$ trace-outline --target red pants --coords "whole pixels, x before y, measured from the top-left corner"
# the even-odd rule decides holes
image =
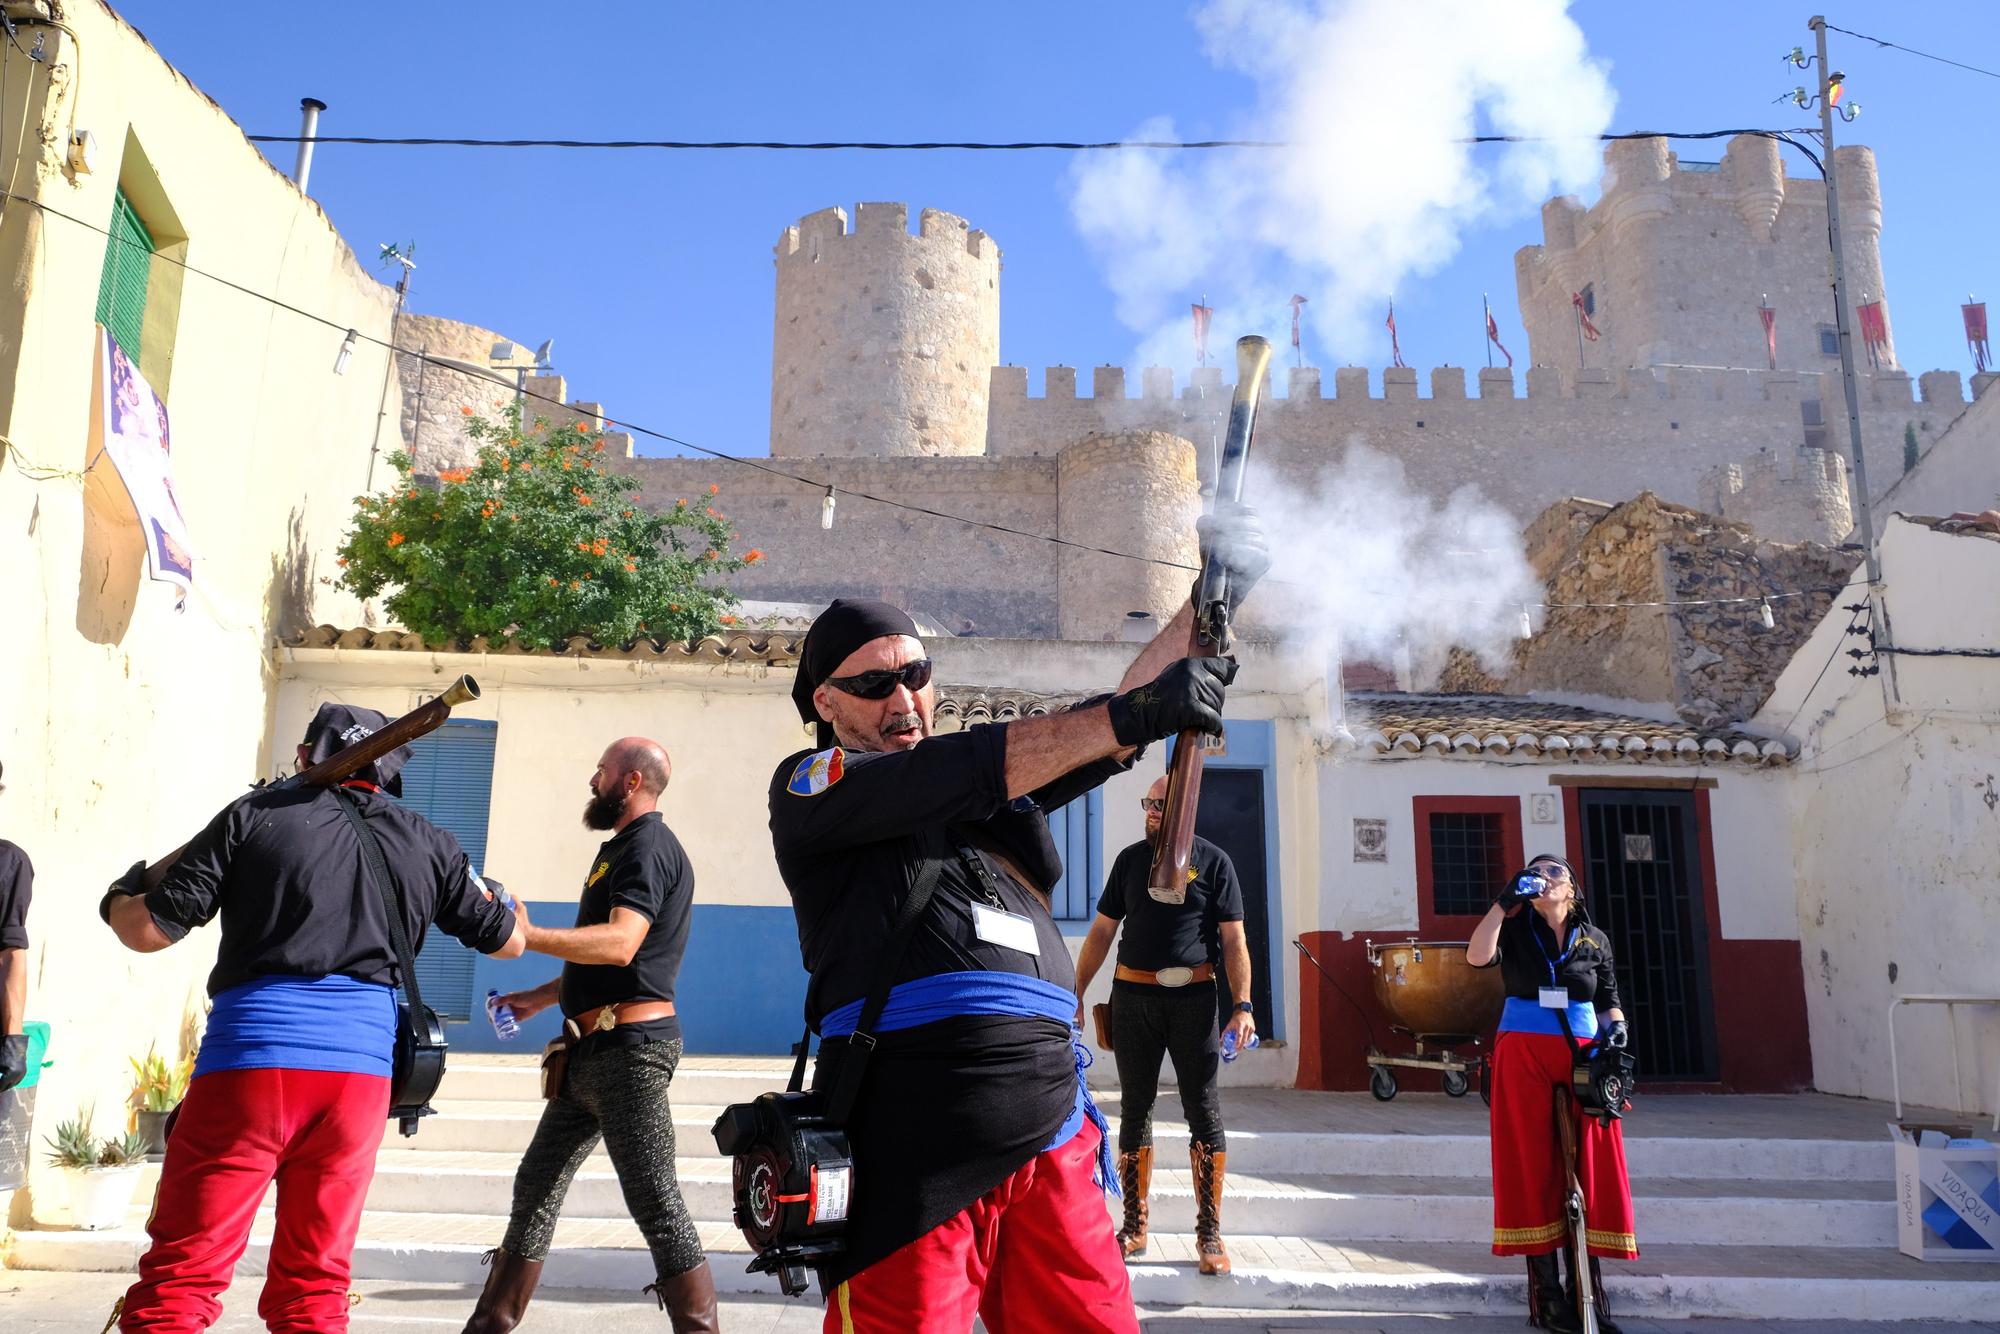
[[[1563,1202],[1567,1181],[1554,1114],[1558,1085],[1579,1130],[1578,1174],[1585,1203],[1588,1249],[1593,1255],[1629,1259],[1639,1256],[1620,1125],[1615,1121],[1608,1127],[1583,1115],[1570,1088],[1571,1048],[1560,1035],[1508,1032],[1500,1034],[1492,1060],[1491,1148],[1494,1204],[1494,1255],[1535,1255],[1556,1250],[1568,1234]]]
[[[1100,1133],[1088,1121],[1069,1142],[1037,1156],[969,1208],[835,1288],[828,1300],[824,1334],[965,1334],[981,1316],[991,1334],[1139,1334],[1127,1273],[1100,1187],[1092,1180]]]
[[[139,1263],[139,1281],[125,1294],[121,1331],[204,1331],[220,1317],[220,1299],[245,1248],[257,1209],[274,1176],[277,1183],[276,1225],[258,1312],[271,1331],[346,1331],[351,1254],[386,1119],[390,1082],[386,1077],[283,1069],[255,1069],[206,1073],[193,1081],[174,1125],[148,1230],[153,1242]]]

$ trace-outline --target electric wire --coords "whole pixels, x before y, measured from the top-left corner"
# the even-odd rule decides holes
[[[1806,707],[1823,678],[1843,649],[1847,639],[1856,632],[1860,617],[1866,609],[1868,604],[1859,604],[1862,610],[1851,610],[1849,625],[1836,639],[1832,649],[1786,724],[1781,730],[1784,735],[1791,735],[1793,726]]]
[[[252,143],[420,147],[539,148],[602,150],[725,151],[745,150],[823,152],[832,151],[971,151],[975,152],[1278,149],[1313,146],[1311,141],[1264,139],[1045,141],[870,141],[573,139],[445,137],[441,136],[289,135],[245,134]],[[1747,134],[1782,138],[1793,131],[1758,128],[1736,128],[1698,132],[1638,131],[1599,134],[1591,137],[1600,142],[1648,138],[1703,140]],[[1446,142],[1466,145],[1555,142],[1555,137],[1494,134],[1454,137]]]
[[[1896,50],[1922,58],[1951,66],[1987,77],[2000,79],[2000,72],[1987,69],[1923,51],[1883,39],[1826,23],[1825,28],[1831,32],[1838,32],[1872,43],[1878,47]]]
[[[732,454],[629,421],[606,419],[609,427],[674,445],[717,460],[741,465],[820,493],[830,488],[842,495],[945,521],[1091,553],[1194,573],[1201,567],[1113,549],[952,513],[793,473],[756,457]],[[492,370],[398,346],[347,324],[290,303],[159,252],[151,252],[152,261],[167,263],[342,334],[353,332],[358,339],[402,357],[491,383],[500,389],[573,413],[574,406],[511,382]],[[1732,597],[1628,602],[1580,603],[1526,602],[1518,605],[1553,610],[1572,610],[1725,605],[1839,592],[1854,582]],[[137,243],[34,198],[5,190],[0,196],[93,231],[116,243],[136,247]]]

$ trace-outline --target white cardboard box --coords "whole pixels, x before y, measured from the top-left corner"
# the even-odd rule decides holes
[[[1895,1147],[1897,1177],[1896,1194],[1899,1249],[1905,1254],[1924,1261],[2000,1262],[2000,1147],[1985,1139],[1958,1138],[1967,1132],[1944,1127],[1905,1126],[1889,1124]]]

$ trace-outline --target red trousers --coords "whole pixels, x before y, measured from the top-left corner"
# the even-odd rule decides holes
[[[823,1334],[968,1334],[977,1315],[991,1334],[1139,1334],[1125,1265],[1093,1169],[1101,1134],[1088,1121],[1070,1141],[1037,1156],[969,1208],[836,1287],[829,1296]]]
[[[1569,1234],[1563,1204],[1567,1181],[1554,1114],[1556,1096],[1566,1099],[1579,1133],[1578,1174],[1585,1203],[1588,1250],[1594,1255],[1627,1259],[1639,1256],[1620,1126],[1584,1117],[1570,1087],[1571,1047],[1561,1035],[1507,1032],[1500,1034],[1492,1059],[1491,1147],[1494,1206],[1494,1255],[1534,1255],[1555,1251]]]
[[[387,1077],[281,1069],[208,1072],[192,1081],[173,1128],[148,1229],[153,1242],[139,1263],[139,1280],[127,1291],[119,1328],[124,1331],[203,1331],[220,1318],[220,1299],[245,1248],[258,1206],[274,1178],[277,1184],[276,1226],[258,1312],[271,1331],[346,1331],[351,1254],[386,1119],[390,1082]]]

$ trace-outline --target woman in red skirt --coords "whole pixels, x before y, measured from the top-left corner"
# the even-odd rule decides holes
[[[1566,1099],[1579,1136],[1578,1169],[1587,1215],[1587,1243],[1600,1332],[1619,1334],[1606,1315],[1597,1257],[1637,1258],[1633,1213],[1620,1127],[1582,1116],[1571,1088],[1572,1046],[1562,1020],[1579,1046],[1600,1036],[1614,1049],[1629,1042],[1607,936],[1587,921],[1575,872],[1560,856],[1540,855],[1509,883],[1471,936],[1467,961],[1480,968],[1499,962],[1507,998],[1492,1061],[1491,1110],[1495,1254],[1528,1257],[1530,1323],[1560,1334],[1580,1330],[1574,1273],[1558,1278],[1556,1252],[1563,1251],[1567,1269],[1566,1176],[1554,1115],[1556,1097]]]

